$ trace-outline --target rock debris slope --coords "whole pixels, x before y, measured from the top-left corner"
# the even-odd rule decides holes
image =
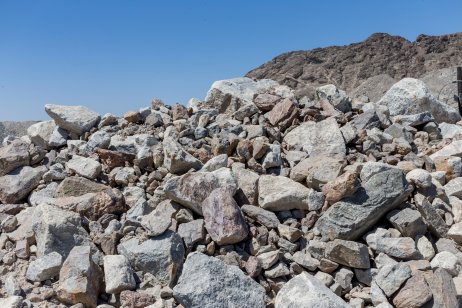
[[[101,116],[85,107],[46,105],[45,109],[53,120],[32,125],[26,136],[6,139],[0,149],[0,307],[186,307],[276,307],[399,307],[460,307],[462,294],[462,128],[458,111],[435,98],[422,80],[407,78],[397,82],[376,103],[355,101],[333,84],[317,87],[317,99],[297,99],[294,90],[275,81],[239,78],[215,82],[204,101],[191,100],[189,108],[180,105],[168,106],[155,99],[150,107],[126,113],[121,119],[109,114]]]

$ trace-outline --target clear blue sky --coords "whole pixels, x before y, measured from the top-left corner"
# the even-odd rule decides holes
[[[203,99],[212,81],[240,76],[284,51],[303,50],[332,45],[343,45],[363,40],[375,32],[386,32],[414,40],[418,34],[443,34],[462,31],[462,0],[427,0],[295,1],[240,1],[199,0],[179,1],[58,0],[25,1],[19,0],[0,0],[0,120],[48,119],[42,107],[46,103],[85,105],[102,114],[109,112],[119,115],[149,105],[152,98],[157,97],[168,103],[186,103],[192,97]]]

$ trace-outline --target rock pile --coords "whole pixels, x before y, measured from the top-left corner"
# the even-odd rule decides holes
[[[434,98],[421,80],[407,78],[398,82],[377,102],[355,102],[333,85],[318,87],[316,100],[296,99],[294,91],[274,81],[239,78],[214,83],[205,101],[191,100],[188,108],[181,105],[167,106],[155,99],[151,107],[129,112],[120,118],[107,114],[102,116],[82,106],[45,105],[45,110],[53,120],[32,125],[27,136],[6,139],[0,151],[0,307],[186,307],[356,307],[460,307],[462,298],[462,143],[461,117],[457,111]]]

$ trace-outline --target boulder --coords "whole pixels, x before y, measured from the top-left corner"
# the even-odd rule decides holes
[[[171,286],[175,283],[177,274],[181,269],[185,252],[181,237],[176,233],[171,231],[167,231],[161,235],[156,237],[151,237],[142,242],[136,238],[132,238],[119,244],[117,248],[119,254],[124,255],[129,261],[134,270],[146,272],[153,274],[160,284],[164,286]]]
[[[308,308],[312,307],[335,308],[346,308],[350,306],[334,293],[319,280],[306,272],[303,272],[288,281],[281,289],[278,293],[275,300],[275,308],[288,308],[293,307]]]
[[[11,171],[17,168],[22,166],[26,166],[30,165],[30,154],[29,152],[30,144],[22,140],[18,139],[5,146],[0,147],[0,176],[6,175]]]
[[[417,79],[411,78],[404,78],[392,86],[385,94],[377,104],[388,107],[391,116],[404,115],[410,115],[430,111],[437,122],[457,123],[461,118],[457,110],[439,101],[431,94],[429,90],[423,82]]]
[[[219,245],[228,245],[237,243],[245,239],[248,233],[248,228],[241,210],[233,198],[232,192],[225,187],[224,187],[213,190],[210,194],[202,203],[202,210],[205,223],[205,227],[213,240]]]
[[[197,214],[202,215],[202,203],[207,196],[214,190],[221,187],[226,186],[232,188],[232,195],[237,191],[237,183],[230,169],[226,168],[221,168],[212,172],[204,172],[190,173],[177,177],[172,178],[167,181],[164,186],[164,190],[166,197],[192,210]]]
[[[52,121],[44,121],[46,122],[42,122],[36,123],[30,126],[27,130],[27,134],[31,140],[34,144],[43,148],[46,149],[50,147],[49,140],[53,133],[56,126],[56,124]]]
[[[96,307],[99,294],[102,290],[103,284],[103,275],[99,266],[92,261],[90,246],[75,246],[70,252],[68,256],[64,262],[59,274],[59,283],[57,293],[57,297],[63,302],[73,305],[81,303],[89,307]]]
[[[172,173],[177,174],[182,174],[192,169],[198,170],[198,169],[202,168],[202,163],[197,159],[193,156],[184,150],[180,144],[170,138],[163,141],[164,159],[164,164],[167,169]]]
[[[316,90],[316,95],[318,99],[326,101],[330,104],[336,109],[340,111],[345,113],[351,111],[352,106],[351,99],[347,96],[345,91],[339,90],[334,84],[329,84],[324,86],[318,87]]]
[[[338,263],[351,267],[355,268],[364,269],[370,268],[370,263],[368,249],[366,245],[352,241],[348,241],[337,239],[333,241],[328,243],[325,252],[326,258]]]
[[[295,128],[285,135],[283,141],[289,150],[302,150],[306,152],[311,156],[329,156],[336,155],[345,156],[346,152],[346,148],[344,139],[336,121],[335,118],[331,117],[319,122],[305,122]]]
[[[53,206],[44,204],[41,204],[37,206],[32,219],[32,228],[35,234],[37,245],[37,256],[40,257],[55,252],[59,253],[65,259],[74,246],[90,245],[91,241],[87,232],[81,225],[81,219],[79,214],[57,208]]]
[[[74,154],[73,158],[66,163],[66,168],[70,171],[86,178],[90,179],[94,179],[100,174],[102,169],[102,165],[98,162],[93,159],[80,156]]]
[[[201,253],[195,252],[188,255],[177,284],[173,289],[173,295],[177,302],[186,307],[197,308],[234,307],[251,308],[258,307],[265,308],[265,289],[252,279],[244,274],[238,267],[226,265],[224,262],[216,258],[207,256]]]
[[[280,223],[278,218],[277,217],[273,212],[265,210],[260,207],[246,204],[241,207],[241,209],[246,215],[250,217],[256,221],[260,224],[263,225],[268,228],[277,228],[277,227]]]
[[[104,258],[104,271],[106,288],[106,292],[112,294],[117,294],[125,290],[130,290],[135,289],[136,283],[134,278],[132,269],[127,258],[122,255],[106,255]]]
[[[28,166],[24,166],[16,169],[7,175],[0,177],[0,201],[3,203],[17,203],[23,199],[33,190],[38,186],[40,181],[47,170],[46,167],[42,166],[34,168]]]
[[[342,172],[346,164],[343,157],[319,156],[305,158],[291,169],[290,178],[295,181],[300,182],[306,181],[309,187],[320,191],[322,185],[337,178]]]
[[[55,121],[56,125],[65,129],[74,134],[81,135],[86,132],[87,132],[99,122],[100,118],[99,114],[85,107],[81,106],[68,106],[48,104],[44,106],[46,113]]]
[[[275,211],[279,211],[296,209],[307,210],[317,210],[321,208],[324,202],[324,198],[322,194],[312,189],[306,187],[301,184],[283,176],[262,175],[259,180],[258,185],[259,196],[258,199],[259,206],[266,210]]]
[[[31,281],[37,282],[41,282],[58,276],[61,268],[62,262],[63,262],[62,257],[58,252],[52,252],[36,259],[29,264],[26,274],[26,278]]]
[[[319,219],[315,225],[324,237],[332,239],[336,238],[350,240],[354,240],[358,238],[378,221],[384,215],[407,199],[410,189],[402,171],[398,169],[385,164],[377,163],[366,163],[361,172],[362,185],[353,196],[344,199],[332,205]]]

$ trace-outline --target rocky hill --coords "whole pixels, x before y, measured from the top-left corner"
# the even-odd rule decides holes
[[[462,33],[438,36],[419,35],[414,43],[400,37],[382,33],[377,33],[372,35],[364,41],[346,46],[336,46],[324,48],[319,48],[308,51],[297,51],[281,54],[272,60],[249,72],[246,76],[259,79],[267,78],[275,80],[297,90],[297,97],[307,95],[313,99],[315,87],[326,84],[333,84],[344,90],[353,97],[357,95],[365,94],[373,101],[377,101],[392,84],[405,77],[436,79],[428,87],[437,94],[442,89],[443,93],[441,99],[445,101],[449,99],[456,93],[454,85],[450,85],[451,81],[455,80],[455,71],[452,67],[462,64]],[[441,89],[446,85],[450,88]]]
[[[298,97],[296,90],[269,79],[256,80],[245,77],[214,82],[204,101],[192,99],[187,107],[181,105],[167,106],[157,99],[148,107],[118,117],[108,114],[102,116],[84,106],[45,105],[49,120],[30,125],[25,136],[5,139],[0,150],[0,307],[197,308],[289,308],[296,307],[357,308],[462,307],[462,123],[459,111],[432,94],[423,72],[422,79],[405,78],[395,82],[373,102],[353,97],[333,84],[324,84],[316,88],[314,98]],[[375,75],[367,79],[371,86],[382,87]]]

